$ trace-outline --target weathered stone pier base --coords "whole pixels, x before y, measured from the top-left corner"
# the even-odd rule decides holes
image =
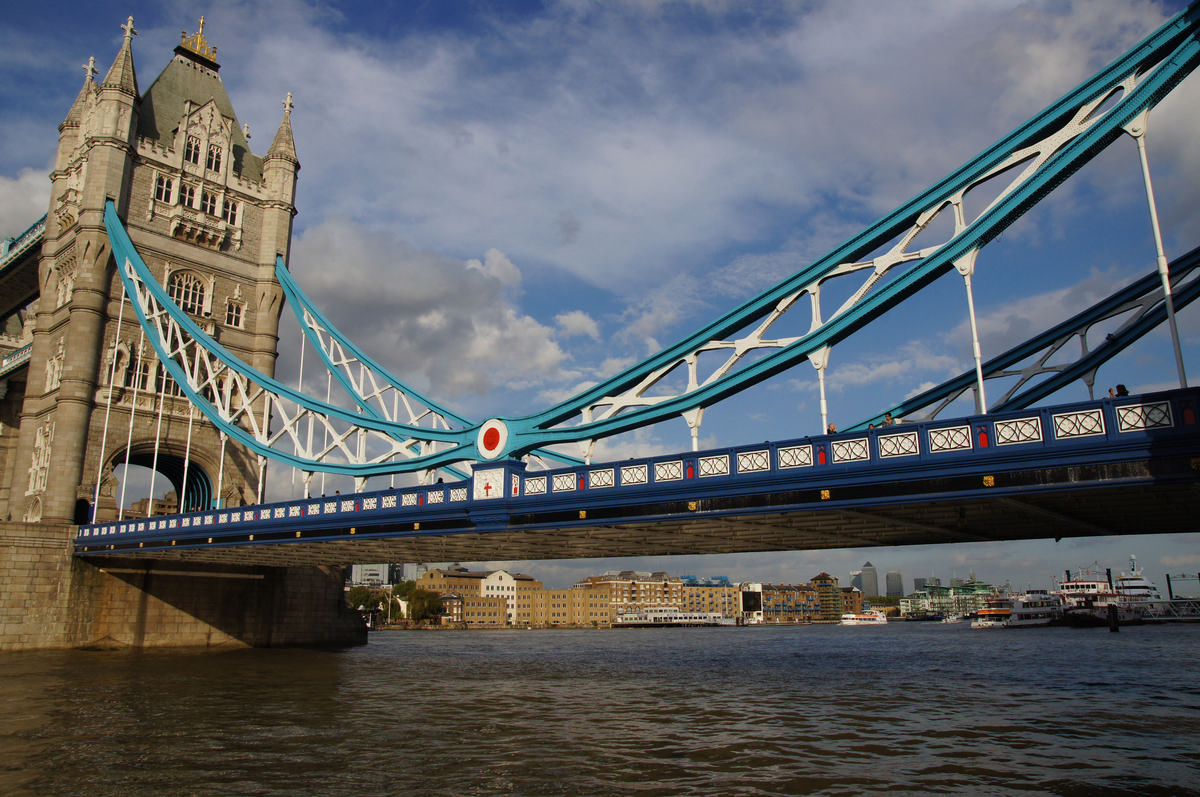
[[[366,644],[367,632],[358,613],[345,606],[340,569],[320,567],[244,567],[142,559],[85,561],[72,556],[73,527],[0,522],[0,651],[65,648],[246,647],[344,647]]]

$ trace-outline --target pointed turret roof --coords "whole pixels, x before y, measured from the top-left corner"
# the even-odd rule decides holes
[[[290,161],[298,166],[299,164],[295,148],[290,117],[291,110],[293,105],[290,91],[283,102],[284,114],[279,128],[267,152],[266,159],[282,158]]]
[[[123,44],[102,84],[106,88],[116,88],[135,97],[139,94],[131,47],[132,38],[136,33],[131,15],[125,25],[121,26],[125,32]]]
[[[186,102],[197,108],[212,101],[221,115],[233,121],[231,132],[235,172],[248,179],[262,180],[262,159],[250,152],[247,137],[218,74],[219,66],[215,60],[217,49],[203,37],[204,21],[201,17],[199,31],[190,38],[185,30],[181,35],[181,43],[174,49],[175,55],[155,80],[142,98],[139,115],[138,136],[170,146],[174,142],[176,129],[184,116]]]
[[[73,127],[77,126],[82,122],[84,110],[97,88],[94,78],[98,71],[95,66],[95,58],[91,56],[87,65],[83,67],[86,71],[85,82],[64,120],[59,127],[59,131],[69,126]]]

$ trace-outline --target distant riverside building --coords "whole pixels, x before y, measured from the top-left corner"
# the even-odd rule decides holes
[[[378,587],[392,583],[389,579],[389,566],[385,564],[357,564],[351,566],[349,577],[350,583],[355,586],[360,586]]]
[[[131,503],[125,514],[130,517],[143,517],[176,514],[178,510],[178,500],[176,491],[170,491],[157,499],[143,499]],[[153,504],[151,513],[151,500]]]
[[[902,573],[898,570],[889,570],[886,575],[886,597],[903,597],[905,593],[904,594]]]
[[[567,590],[543,590],[534,597],[534,616],[531,625],[535,627],[577,626],[590,627],[608,627],[612,625],[615,608],[613,583],[577,584]]]
[[[880,595],[878,584],[878,577],[876,569],[870,561],[866,562],[861,570],[851,572],[850,586],[858,588],[866,597],[876,596]]]
[[[727,577],[716,577],[705,579],[700,579],[694,576],[682,576],[681,598],[680,609],[691,612],[720,612],[724,617],[735,619],[741,616],[741,587],[731,583]]]
[[[416,586],[441,594],[456,593],[463,597],[463,622],[469,625],[532,625],[534,594],[542,590],[542,583],[527,575],[511,574],[504,570],[490,571],[471,571],[461,567],[447,569],[430,570],[416,581]]]
[[[993,593],[993,587],[972,577],[953,586],[929,583],[934,579],[927,580],[925,589],[900,599],[901,616],[921,616],[933,614],[957,614],[966,615],[977,611]]]
[[[861,591],[854,587],[841,587],[842,613],[863,613],[866,603],[866,597]]]
[[[684,599],[682,578],[669,576],[666,572],[627,571],[610,571],[600,576],[590,576],[580,581],[576,587],[585,589],[607,584],[618,611],[636,611],[654,606],[669,606],[682,607]]]
[[[839,621],[844,611],[844,595],[842,590],[839,586],[837,578],[825,572],[822,572],[812,579],[811,584],[817,593],[820,606],[819,620],[824,621]]]
[[[821,605],[817,590],[813,585],[784,585],[762,584],[762,604],[763,622],[767,624],[816,622],[821,619]]]
[[[850,586],[862,590],[863,586],[863,570],[852,570],[850,573]]]
[[[427,571],[417,582],[417,586],[443,595],[443,622],[470,627],[611,627],[619,615],[657,607],[672,607],[691,612],[713,612],[746,622],[789,623],[837,622],[844,612],[862,612],[864,597],[860,589],[839,586],[836,578],[822,572],[807,585],[734,584],[724,577],[701,579],[693,576],[675,577],[662,572],[617,571],[586,577],[567,589],[544,589],[541,583],[530,576],[502,571],[473,571],[458,566]]]

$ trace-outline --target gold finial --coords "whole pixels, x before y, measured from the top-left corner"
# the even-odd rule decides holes
[[[217,51],[216,47],[209,44],[205,39],[203,34],[205,22],[204,16],[199,19],[199,27],[198,32],[189,38],[186,30],[181,32],[181,46],[201,56],[210,60],[215,60]]]

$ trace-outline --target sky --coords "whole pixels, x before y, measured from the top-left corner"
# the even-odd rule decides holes
[[[314,2],[303,0],[219,0],[202,3],[97,0],[49,12],[32,3],[5,10],[0,31],[0,236],[16,236],[45,213],[58,126],[81,87],[89,55],[107,71],[132,14],[138,84],[144,92],[201,13],[228,92],[257,154],[269,147],[289,91],[300,170],[290,269],[319,308],[362,348],[414,387],[474,420],[535,412],[645,358],[792,274],[980,152],[1153,31],[1185,4],[1142,0],[815,2],[706,0]],[[985,359],[1064,318],[1154,268],[1154,246],[1136,148],[1127,137],[1095,159],[981,253],[973,285]],[[624,567],[787,584],[827,571],[844,580],[866,561],[906,576],[976,576],[993,583],[1044,586],[1062,570],[1097,562],[1118,570],[1135,553],[1151,577],[1200,571],[1200,533],[1036,542],[625,560],[495,563],[562,587],[592,573]],[[848,425],[972,367],[965,295],[960,277],[948,275],[833,350],[827,377],[831,421]],[[1200,77],[1191,76],[1150,115],[1148,149],[1167,257],[1190,250],[1200,225]],[[699,444],[708,447],[814,434],[821,422],[814,368],[804,364],[706,411]],[[1136,392],[1179,386],[1170,340],[1153,334],[1101,369],[1097,390],[1123,382]],[[593,461],[690,449],[690,433],[681,419],[601,442]],[[1200,311],[1190,307],[1178,315],[1187,371],[1200,374]],[[298,369],[299,333],[285,313],[277,376],[295,381]],[[290,474],[273,472],[268,498],[283,499],[294,489]],[[1087,396],[1080,384],[1055,397],[1063,402]]]

